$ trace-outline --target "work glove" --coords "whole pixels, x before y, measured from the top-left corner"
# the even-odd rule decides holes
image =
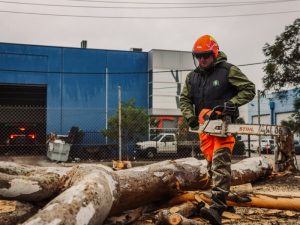
[[[224,108],[222,114],[224,122],[225,120],[228,123],[230,123],[234,121],[237,117],[238,116],[237,114],[238,110],[237,112],[237,107],[231,102],[229,101],[224,103]]]
[[[199,125],[198,118],[196,116],[192,116],[192,117],[188,119],[188,123],[189,127],[192,127],[190,128],[195,129],[199,127]]]
[[[229,101],[225,102],[224,105],[223,114],[233,116],[235,116],[237,111],[237,108],[234,103],[233,103]]]

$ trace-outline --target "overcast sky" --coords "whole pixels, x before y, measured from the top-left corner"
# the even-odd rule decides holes
[[[287,1],[277,0],[260,1],[248,0],[216,0],[212,1],[206,0],[118,0],[50,0],[9,0],[0,2],[0,42],[72,47],[80,47],[81,40],[88,40],[88,48],[101,49],[128,50],[133,47],[142,48],[145,52],[154,49],[179,50],[190,51],[196,39],[203,34],[212,34],[220,45],[220,49],[226,53],[230,62],[237,65],[261,62],[265,59],[261,49],[266,42],[272,44],[276,36],[284,31],[285,26],[292,24],[300,14],[300,0]],[[262,65],[240,67],[256,85],[260,90],[262,86],[261,79],[263,75]]]

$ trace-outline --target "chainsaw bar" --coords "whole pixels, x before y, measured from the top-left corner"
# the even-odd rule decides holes
[[[201,127],[197,130],[193,130],[191,129],[188,131],[196,133],[201,133],[203,132],[212,135],[216,136],[225,137],[232,134],[247,134],[251,135],[272,136],[279,136],[282,132],[281,133],[282,126],[273,125],[253,124],[228,124],[225,122],[221,120],[207,120],[204,125],[200,126]]]

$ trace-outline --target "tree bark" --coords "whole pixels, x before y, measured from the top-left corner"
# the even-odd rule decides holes
[[[82,165],[71,168],[40,168],[20,166],[12,163],[2,164],[0,167],[0,172],[4,173],[0,188],[0,195],[5,198],[21,199],[27,201],[38,201],[49,198],[60,192],[58,196],[54,198],[40,211],[24,223],[24,225],[62,224],[66,225],[77,224],[102,224],[105,219],[108,215],[115,215],[125,210],[132,209],[155,201],[169,198],[184,190],[191,190],[200,189],[207,184],[207,176],[206,161],[193,158],[184,158],[186,159],[170,160],[164,161],[146,166],[133,168],[125,170],[115,171],[108,167],[99,165]],[[233,183],[238,184],[252,182],[258,178],[269,175],[272,170],[272,165],[264,158],[258,157],[241,161],[238,165],[233,165],[232,169],[233,179]],[[16,187],[21,184],[28,184],[25,192]]]

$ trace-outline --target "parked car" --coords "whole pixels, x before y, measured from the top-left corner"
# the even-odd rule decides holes
[[[40,143],[41,139],[38,126],[34,124],[9,124],[4,127],[6,128],[2,130],[2,131],[1,135],[4,149],[4,152],[7,152],[11,150],[16,150],[19,152],[27,153],[31,153],[32,150],[37,151],[39,151],[42,147]]]
[[[300,144],[298,140],[294,140],[294,144],[295,154],[300,154]]]
[[[261,139],[261,153],[266,154],[270,154],[274,153],[275,145],[275,140],[273,139]],[[251,149],[253,149],[257,151],[258,153],[259,151],[259,141],[257,140],[251,143]]]

